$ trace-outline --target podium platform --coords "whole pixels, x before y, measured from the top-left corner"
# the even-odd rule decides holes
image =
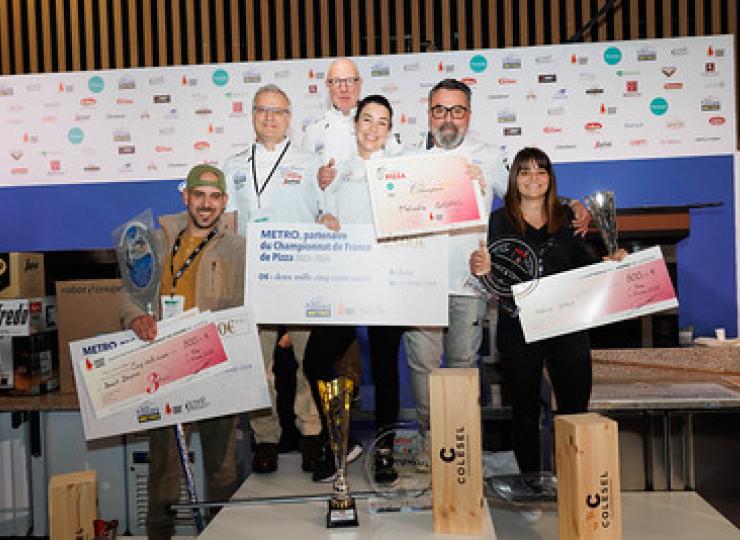
[[[331,529],[325,528],[326,503],[322,501],[288,504],[270,504],[254,506],[236,506],[224,508],[198,538],[205,540],[277,540],[292,538],[303,540],[325,539],[358,540],[370,539],[417,540],[435,538],[454,540],[481,538],[543,540],[556,540],[558,536],[557,513],[554,505],[545,507],[541,521],[531,525],[526,523],[517,508],[497,502],[493,502],[484,524],[484,533],[479,536],[443,534],[433,534],[431,512],[369,514],[367,500],[359,499],[357,503],[360,524],[359,528]],[[694,540],[698,538],[717,540],[740,540],[740,531],[695,492],[623,492],[622,497],[623,519],[623,538],[633,540]],[[278,472],[266,475],[251,475],[235,494],[234,498],[271,497],[283,495],[310,495],[331,493],[331,484],[311,482],[310,475],[300,470],[300,455],[280,455]],[[349,467],[349,481],[351,491],[365,491],[370,488],[364,477],[364,460],[360,459]]]

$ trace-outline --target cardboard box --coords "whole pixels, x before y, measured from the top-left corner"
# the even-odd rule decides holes
[[[435,533],[481,534],[484,516],[481,430],[478,369],[466,368],[434,369],[430,377],[430,407],[433,524]]]
[[[15,252],[13,253],[0,253],[0,298],[6,299],[13,298],[25,298],[45,296],[44,257],[42,253],[31,253]]]
[[[122,329],[118,314],[118,293],[121,288],[121,279],[103,279],[101,280],[85,280],[56,282],[57,302],[57,317],[59,336],[60,385],[62,393],[76,393],[68,342],[91,337],[104,333],[116,332]]]
[[[556,445],[556,462],[558,482],[558,516],[559,536],[560,540],[621,540],[620,478],[618,448],[618,428],[616,422],[593,413],[558,416],[555,421]]]
[[[56,329],[56,299],[52,296],[21,299],[0,299],[0,336],[27,336]]]
[[[48,490],[49,526],[50,540],[76,540],[81,538],[90,539],[94,538],[93,522],[97,517],[97,496],[96,471],[91,470],[55,475],[50,478]]]
[[[17,395],[35,395],[55,390],[59,387],[59,367],[56,331],[39,332],[29,336],[4,337],[0,338],[0,390]]]

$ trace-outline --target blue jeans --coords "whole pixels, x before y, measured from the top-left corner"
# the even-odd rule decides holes
[[[410,371],[410,380],[417,411],[417,419],[425,428],[429,426],[429,387],[428,376],[434,368],[440,367],[442,354],[444,349],[446,367],[477,367],[478,355],[482,340],[482,323],[486,310],[486,302],[478,297],[450,295],[448,299],[449,319],[448,328],[416,328],[408,330],[404,335],[404,343]]]

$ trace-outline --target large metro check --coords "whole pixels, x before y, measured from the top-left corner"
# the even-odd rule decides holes
[[[676,295],[660,249],[656,246],[630,255],[620,262],[606,261],[540,279],[536,284],[529,282],[517,284],[512,288],[525,338],[528,343],[576,331],[607,324],[668,309],[678,306]]]
[[[335,324],[447,326],[447,244],[447,235],[391,241],[376,241],[372,225],[346,225],[338,232],[330,231],[320,224],[250,223],[248,230],[246,304],[253,306],[257,323],[302,325]]]
[[[487,219],[487,212],[481,211],[482,201],[478,184],[469,176],[467,159],[462,156],[420,155],[372,160],[366,162],[368,185],[373,211],[373,216],[377,238],[381,239],[439,232],[482,225]]]
[[[269,407],[270,401],[256,327],[251,312],[246,306],[219,311],[188,316],[189,321],[169,319],[158,324],[161,341],[151,343],[138,340],[131,330],[103,335],[69,343],[86,440],[93,439],[209,418]],[[183,335],[183,328],[203,327],[204,316],[208,322],[206,326],[216,329],[228,360],[219,364],[219,369],[205,369],[158,388],[155,392],[139,392],[129,399],[117,401],[115,406],[99,407],[101,399],[91,399],[100,378],[86,379],[88,361],[93,364],[101,358],[108,358],[120,368],[127,364],[132,370],[120,369],[107,380],[110,391],[116,387],[110,383],[136,372],[134,359],[148,358],[148,352],[171,339],[172,334]]]
[[[212,321],[210,313],[202,313],[189,317],[182,317],[175,321],[169,321],[159,331],[159,338],[151,342],[134,341],[118,349],[85,357],[81,371],[90,400],[98,418],[108,415],[138,399],[143,395],[153,395],[169,386],[174,387],[214,369],[221,370],[228,368],[228,359],[216,327]]]

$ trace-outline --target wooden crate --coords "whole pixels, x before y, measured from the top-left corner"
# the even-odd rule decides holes
[[[96,480],[96,471],[92,470],[55,475],[52,476],[49,483],[49,518],[50,540],[76,540],[80,538],[93,539],[94,535],[93,523],[97,516],[96,505],[97,501]]]
[[[480,534],[483,525],[482,456],[478,369],[447,368],[434,370],[430,377],[430,409],[433,509],[433,519],[434,531],[438,533],[459,533]]]
[[[617,422],[589,412],[584,414],[558,416],[555,421],[556,447],[556,462],[558,482],[558,519],[560,540],[621,540],[620,474],[619,466]]]

